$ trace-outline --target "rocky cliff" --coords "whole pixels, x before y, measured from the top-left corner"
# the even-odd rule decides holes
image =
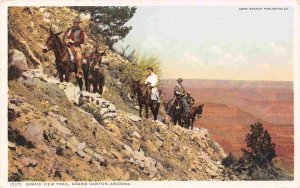
[[[9,88],[8,101],[9,181],[36,180],[42,181],[59,180],[150,180],[236,180],[240,178],[222,165],[221,161],[225,156],[223,149],[214,141],[210,139],[208,131],[204,129],[187,130],[171,124],[163,109],[160,110],[159,121],[137,117],[136,103],[127,97],[127,88],[119,79],[121,67],[128,62],[113,51],[109,51],[104,61],[107,81],[104,95],[83,92],[83,97],[79,97],[79,90],[75,83],[59,83],[54,63],[54,54],[45,54],[41,51],[48,34],[48,30],[51,22],[57,25],[61,30],[65,30],[76,13],[68,8],[17,7],[9,9]],[[87,47],[93,43],[92,36],[88,36]],[[82,24],[86,29],[87,21]]]

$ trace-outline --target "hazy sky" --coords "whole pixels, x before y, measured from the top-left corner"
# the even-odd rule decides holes
[[[162,64],[162,78],[174,78],[181,77],[185,78],[246,80],[293,80],[293,66],[292,62],[293,52],[293,9],[283,10],[241,10],[237,7],[158,7],[138,7],[137,11],[133,18],[128,22],[133,28],[123,42],[116,45],[117,47],[130,45],[131,49],[138,49],[142,54],[159,56]]]

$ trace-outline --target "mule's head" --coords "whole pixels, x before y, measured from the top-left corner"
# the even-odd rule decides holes
[[[131,81],[133,80],[129,79],[130,93],[130,98],[133,99],[136,95],[137,97],[137,95],[139,88],[140,85],[139,84],[140,80],[136,81]]]
[[[54,49],[55,48],[55,44],[59,41],[60,41],[59,36],[62,32],[57,33],[53,33],[51,27],[50,28],[49,36],[45,45],[45,49],[44,47],[43,52],[45,53],[49,51]]]
[[[196,114],[198,114],[198,118],[202,117],[202,115],[204,104],[199,104],[201,105],[197,106],[196,110]]]

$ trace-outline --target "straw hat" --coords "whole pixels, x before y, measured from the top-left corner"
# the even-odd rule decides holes
[[[78,16],[76,16],[73,20],[73,22],[81,23],[80,17]]]
[[[177,81],[180,82],[178,81],[183,81],[183,79],[182,78],[178,78]]]

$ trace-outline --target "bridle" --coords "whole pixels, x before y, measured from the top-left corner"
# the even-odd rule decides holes
[[[48,45],[47,45],[50,39],[50,36],[48,39],[46,43],[48,50],[52,50],[50,51],[56,52],[60,52],[62,55],[63,53],[66,49],[66,46],[65,45],[61,45],[64,47],[58,49],[54,49],[53,46],[56,45],[60,45],[58,44],[59,40],[58,42],[59,39],[58,36],[55,36],[55,39],[53,40],[51,49],[49,49]],[[54,45],[54,42],[55,40],[55,43]]]

